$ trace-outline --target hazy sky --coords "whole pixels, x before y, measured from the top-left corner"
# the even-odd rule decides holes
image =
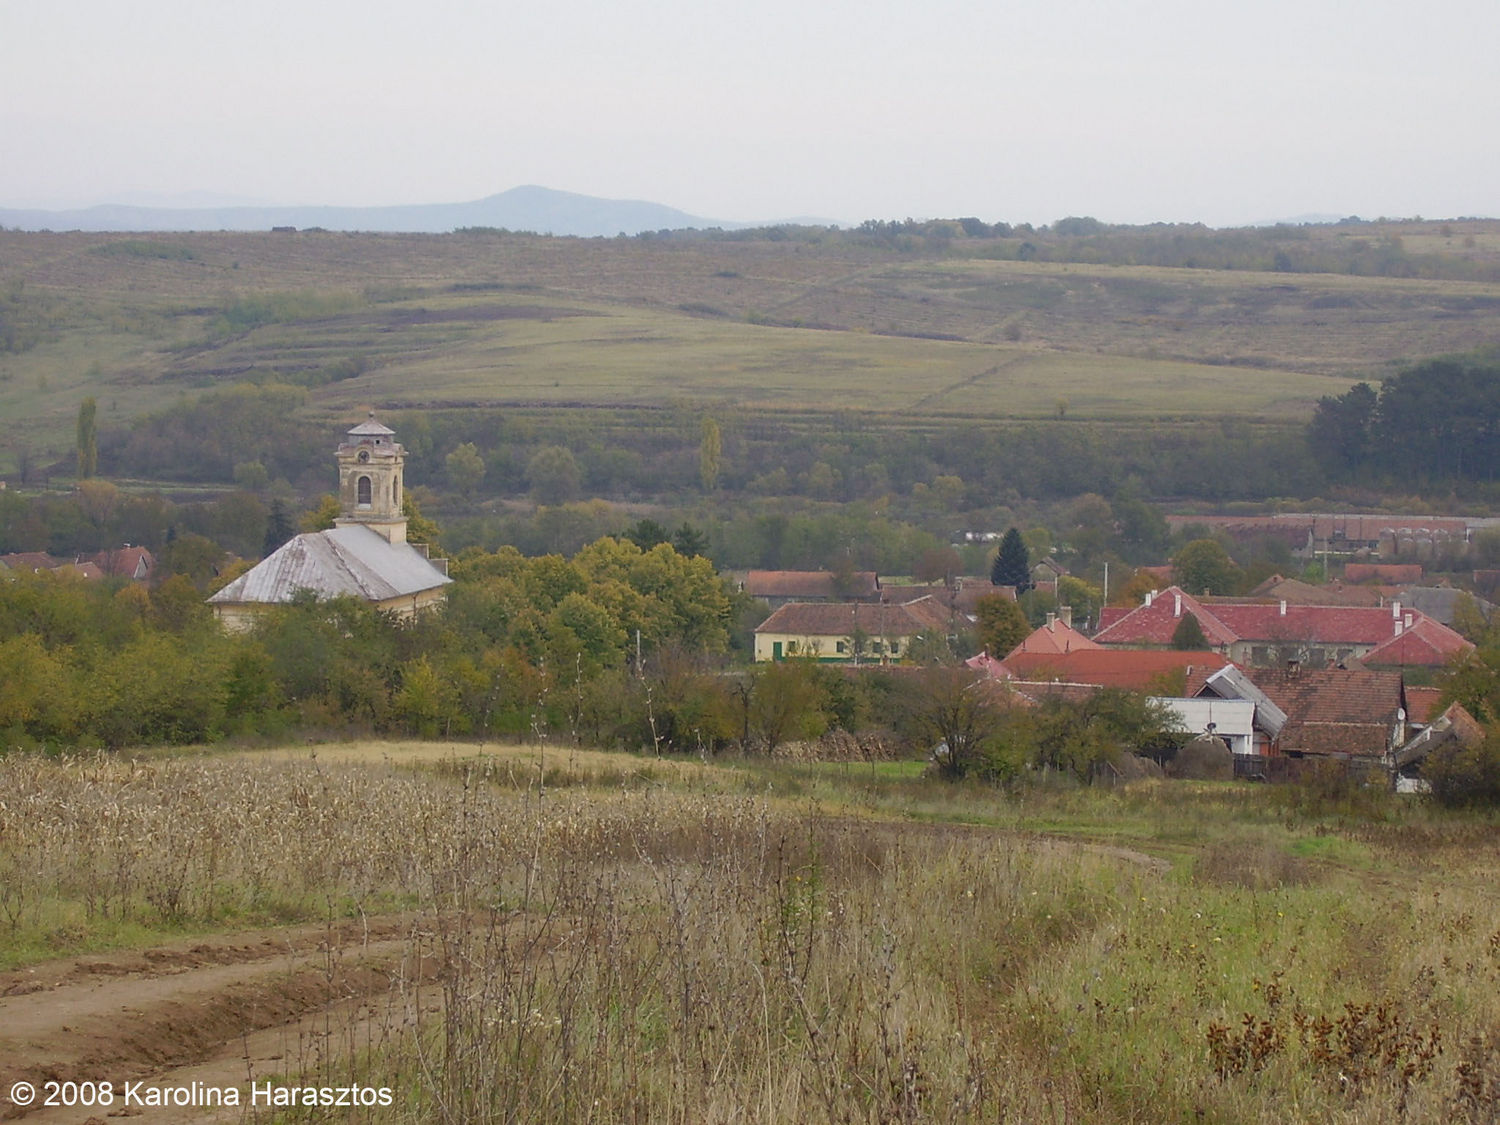
[[[1041,222],[1076,213],[1122,222],[1195,221],[1227,225],[1313,213],[1440,217],[1500,215],[1500,1],[1264,0],[969,0],[755,0],[553,0],[549,3],[350,0],[0,0],[0,206],[64,206],[209,193],[247,202],[352,205],[465,201],[527,183],[613,198],[649,199],[714,219],[955,217]]]

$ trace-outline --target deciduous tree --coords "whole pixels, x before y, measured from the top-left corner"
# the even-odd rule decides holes
[[[999,593],[984,595],[975,601],[975,612],[978,619],[976,630],[980,646],[995,659],[1002,659],[1026,638],[1031,630],[1029,621],[1018,603]]]
[[[1194,540],[1186,544],[1172,560],[1174,581],[1190,594],[1226,595],[1238,592],[1243,574],[1220,542],[1206,538]]]

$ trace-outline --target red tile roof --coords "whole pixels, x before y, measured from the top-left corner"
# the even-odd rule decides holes
[[[1325,755],[1378,756],[1387,752],[1399,709],[1405,705],[1401,673],[1354,668],[1260,669],[1249,672],[1251,679],[1289,717],[1278,738],[1280,752]]]
[[[1439,714],[1438,705],[1443,694],[1441,688],[1407,686],[1405,690],[1409,721],[1418,724],[1427,724]]]
[[[1014,591],[1012,587],[993,586],[988,580],[969,577],[960,577],[951,585],[943,583],[921,584],[882,584],[880,591],[881,599],[894,604],[914,601],[927,596],[950,609],[972,615],[975,611],[975,603],[984,596],[995,593],[1014,601]]]
[[[1229,662],[1214,652],[1198,651],[1108,649],[1097,647],[1064,653],[1014,653],[1001,663],[1009,675],[1018,680],[1045,682],[1058,681],[1149,692],[1166,690],[1180,672],[1188,680],[1196,675],[1200,681]]]
[[[155,564],[154,556],[147,548],[135,546],[127,546],[105,551],[92,556],[92,561],[107,575],[131,578],[148,576]]]
[[[928,598],[909,603],[896,605],[859,602],[788,603],[775,610],[754,632],[809,637],[819,636],[848,637],[857,631],[876,638],[910,636],[929,631],[946,631],[949,619],[948,611]]]
[[[745,590],[754,598],[812,598],[825,599],[872,598],[879,595],[880,586],[876,572],[854,572],[848,576],[847,589],[840,593],[835,574],[825,571],[790,571],[750,570],[745,581]]]
[[[1277,602],[1284,600],[1291,604],[1331,606],[1363,606],[1372,607],[1382,605],[1385,592],[1385,587],[1346,585],[1342,582],[1315,584],[1274,576],[1253,590],[1251,596]]]
[[[18,572],[34,572],[42,570],[52,570],[59,566],[64,565],[62,560],[58,560],[43,552],[20,552],[0,556],[0,560],[9,568]]]
[[[1400,635],[1393,636],[1364,655],[1361,660],[1368,665],[1438,667],[1448,663],[1453,657],[1472,650],[1475,646],[1453,630],[1428,617],[1418,615],[1409,628],[1404,628]]]
[[[1097,650],[1102,647],[1075,629],[1059,620],[1054,620],[1035,630],[1024,639],[1007,657],[1023,653],[1046,653],[1055,654],[1088,649]]]
[[[104,573],[95,563],[88,561],[82,561],[75,563],[64,563],[55,568],[54,573],[91,580],[96,580],[104,577]]]
[[[1195,614],[1209,644],[1219,648],[1238,641],[1292,641],[1316,644],[1385,645],[1403,634],[1417,632],[1418,638],[1391,649],[1381,663],[1409,663],[1442,663],[1455,652],[1466,650],[1469,644],[1450,629],[1394,602],[1390,607],[1324,606],[1193,598],[1175,586],[1154,595],[1151,602],[1114,619],[1112,615],[1094,639],[1102,645],[1167,645],[1187,612]]]
[[[1225,646],[1240,638],[1210,612],[1201,601],[1174,586],[1149,596],[1148,602],[1115,618],[1112,614],[1105,616],[1106,625],[1094,637],[1099,645],[1169,645],[1184,616],[1189,613],[1196,617],[1208,643],[1216,647]]]
[[[1241,640],[1289,640],[1323,643],[1377,644],[1394,635],[1396,619],[1391,609],[1380,607],[1287,605],[1284,610],[1277,604],[1219,604],[1212,607],[1214,615]]]

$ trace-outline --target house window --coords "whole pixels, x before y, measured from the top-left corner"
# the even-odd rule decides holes
[[[794,640],[788,642],[786,647],[788,654],[795,654],[798,649],[798,642]]]
[[[890,655],[894,656],[898,656],[900,652],[900,642],[896,641],[892,641],[890,645]]]
[[[848,650],[846,641],[836,641],[836,653],[841,654],[846,654]]]
[[[369,507],[372,502],[372,486],[371,479],[367,476],[360,476],[357,482],[357,502],[360,506]]]

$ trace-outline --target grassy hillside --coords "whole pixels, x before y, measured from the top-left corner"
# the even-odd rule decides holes
[[[832,237],[823,241],[575,240],[486,232],[449,235],[271,234],[112,235],[0,233],[0,411],[10,424],[0,470],[14,469],[19,443],[33,456],[68,457],[77,403],[95,394],[105,425],[156,409],[201,389],[239,381],[287,380],[311,386],[314,407],[344,415],[366,406],[743,404],[775,411],[867,411],[906,417],[1138,419],[1240,415],[1295,421],[1318,399],[1415,357],[1473,348],[1500,338],[1500,282],[998,259],[1015,242],[991,239],[914,248]],[[1500,224],[1469,224],[1445,237],[1436,224],[1413,224],[1404,241],[1406,258],[1444,263],[1456,244],[1483,258]]]
[[[764,760],[675,760],[544,747],[366,743],[224,755],[58,760],[14,753],[0,760],[0,785],[31,796],[0,809],[0,916],[8,930],[0,986],[9,986],[0,1085],[93,1076],[103,1054],[116,1078],[183,1086],[205,1074],[243,1089],[249,1056],[257,1083],[392,1088],[387,1120],[866,1122],[1346,1122],[1493,1122],[1500,1105],[1494,822],[1478,814],[1452,815],[1377,793],[1354,799],[1283,787],[1154,781],[1119,790],[953,786],[920,776],[920,763],[798,765]],[[255,1033],[284,1020],[279,1049],[262,1049]]]

